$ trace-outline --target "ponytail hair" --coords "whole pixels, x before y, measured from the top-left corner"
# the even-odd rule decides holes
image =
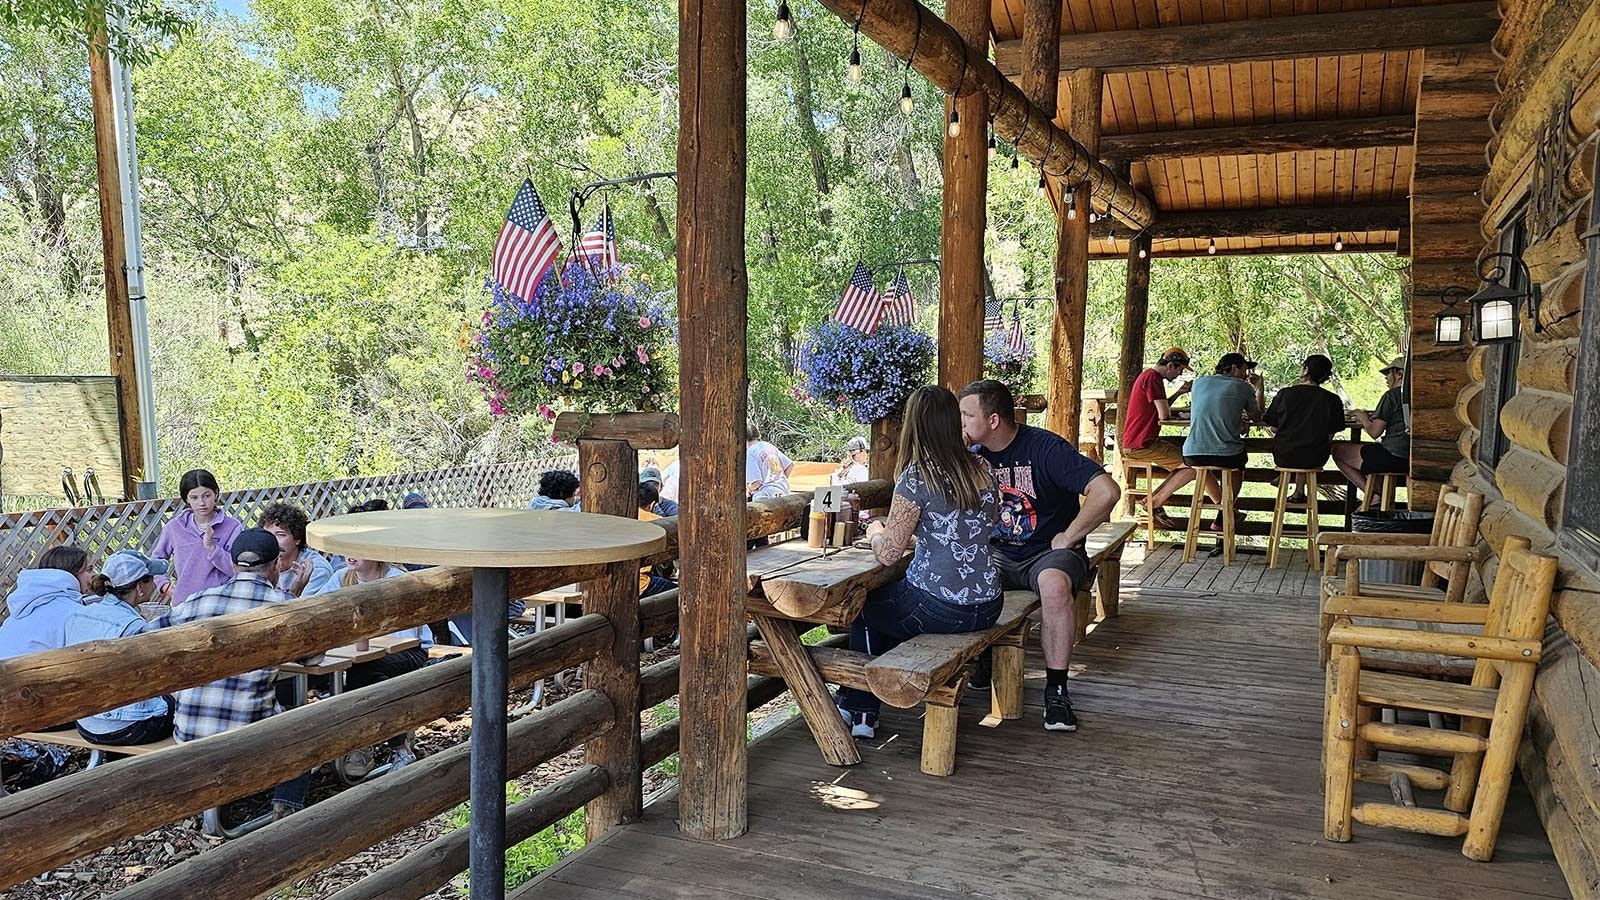
[[[90,592],[97,596],[103,596],[113,593],[113,588],[108,577],[100,573],[96,573],[92,578],[90,582]]]

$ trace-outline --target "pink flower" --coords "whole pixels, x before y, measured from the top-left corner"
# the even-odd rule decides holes
[[[643,316],[638,320],[640,328],[645,328],[647,329],[651,327],[651,319],[647,316]]]
[[[641,345],[636,347],[636,357],[640,363],[647,363],[649,360],[649,356],[645,348]]]
[[[610,364],[613,368],[619,368],[624,365],[625,360],[620,357],[617,357],[612,360]]]
[[[612,371],[609,367],[601,366],[595,371],[602,376],[608,376],[612,375]]]
[[[585,365],[580,361],[575,361],[572,366],[572,373],[579,376],[585,372]]]

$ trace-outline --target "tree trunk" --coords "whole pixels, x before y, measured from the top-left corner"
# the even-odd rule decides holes
[[[796,76],[794,103],[795,121],[807,150],[810,161],[818,197],[817,210],[820,224],[827,226],[831,220],[831,210],[826,203],[831,190],[822,139],[816,126],[813,102],[813,88],[811,72],[803,41],[798,39],[794,41]]]

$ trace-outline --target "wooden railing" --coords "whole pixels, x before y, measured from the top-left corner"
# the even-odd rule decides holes
[[[102,848],[211,807],[270,788],[328,760],[469,706],[471,658],[457,658],[172,749],[121,761],[0,798],[0,888],[11,886]],[[444,618],[471,607],[471,570],[441,567],[295,601],[111,641],[99,641],[0,662],[0,735],[12,735],[315,653],[330,647]],[[595,612],[511,642],[508,669],[513,690],[585,662],[586,689],[510,724],[507,775],[517,776],[581,744],[589,748],[586,765],[507,809],[507,845],[525,839],[572,811],[625,787],[637,797],[644,769],[676,751],[678,723],[663,724],[622,744],[639,748],[626,766],[593,754],[594,742],[678,692],[678,660],[632,669],[631,685],[598,689],[593,674],[614,657],[618,632],[654,636],[675,628],[680,596],[674,590],[631,605],[625,629]],[[462,743],[347,791],[118,892],[114,900],[198,896],[227,900],[260,895],[316,873],[402,830],[451,809],[468,798],[469,748]],[[467,831],[453,831],[337,894],[340,899],[424,897],[467,867]],[[755,538],[797,528],[809,498],[794,494],[747,507],[748,536]],[[511,571],[514,597],[601,577],[604,565]],[[777,679],[751,678],[747,705],[753,709],[784,689]],[[887,506],[891,485],[878,481],[856,486],[868,506]],[[668,533],[667,547],[638,566],[677,558],[677,521],[658,520]],[[626,771],[631,784],[617,785],[616,771]],[[619,707],[616,694],[638,699]]]
[[[353,504],[381,497],[397,508],[406,492],[421,492],[433,507],[517,507],[526,503],[535,495],[540,475],[553,469],[576,469],[577,459],[571,454],[504,464],[474,466],[229,491],[220,496],[221,509],[251,526],[268,505],[283,501],[300,507],[313,519],[341,513]],[[154,547],[163,526],[183,508],[180,499],[160,499],[0,514],[0,592],[9,591],[19,571],[33,564],[44,549],[68,540],[86,548],[96,560],[125,547],[148,551]]]

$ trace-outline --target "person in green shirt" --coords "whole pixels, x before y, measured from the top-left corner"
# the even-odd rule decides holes
[[[1377,439],[1376,443],[1345,441],[1334,443],[1333,460],[1349,482],[1357,488],[1364,487],[1366,475],[1389,473],[1406,474],[1409,467],[1410,437],[1404,409],[1403,384],[1405,368],[1404,358],[1396,358],[1380,372],[1386,376],[1389,387],[1372,412],[1355,410],[1356,421],[1370,437]]]

